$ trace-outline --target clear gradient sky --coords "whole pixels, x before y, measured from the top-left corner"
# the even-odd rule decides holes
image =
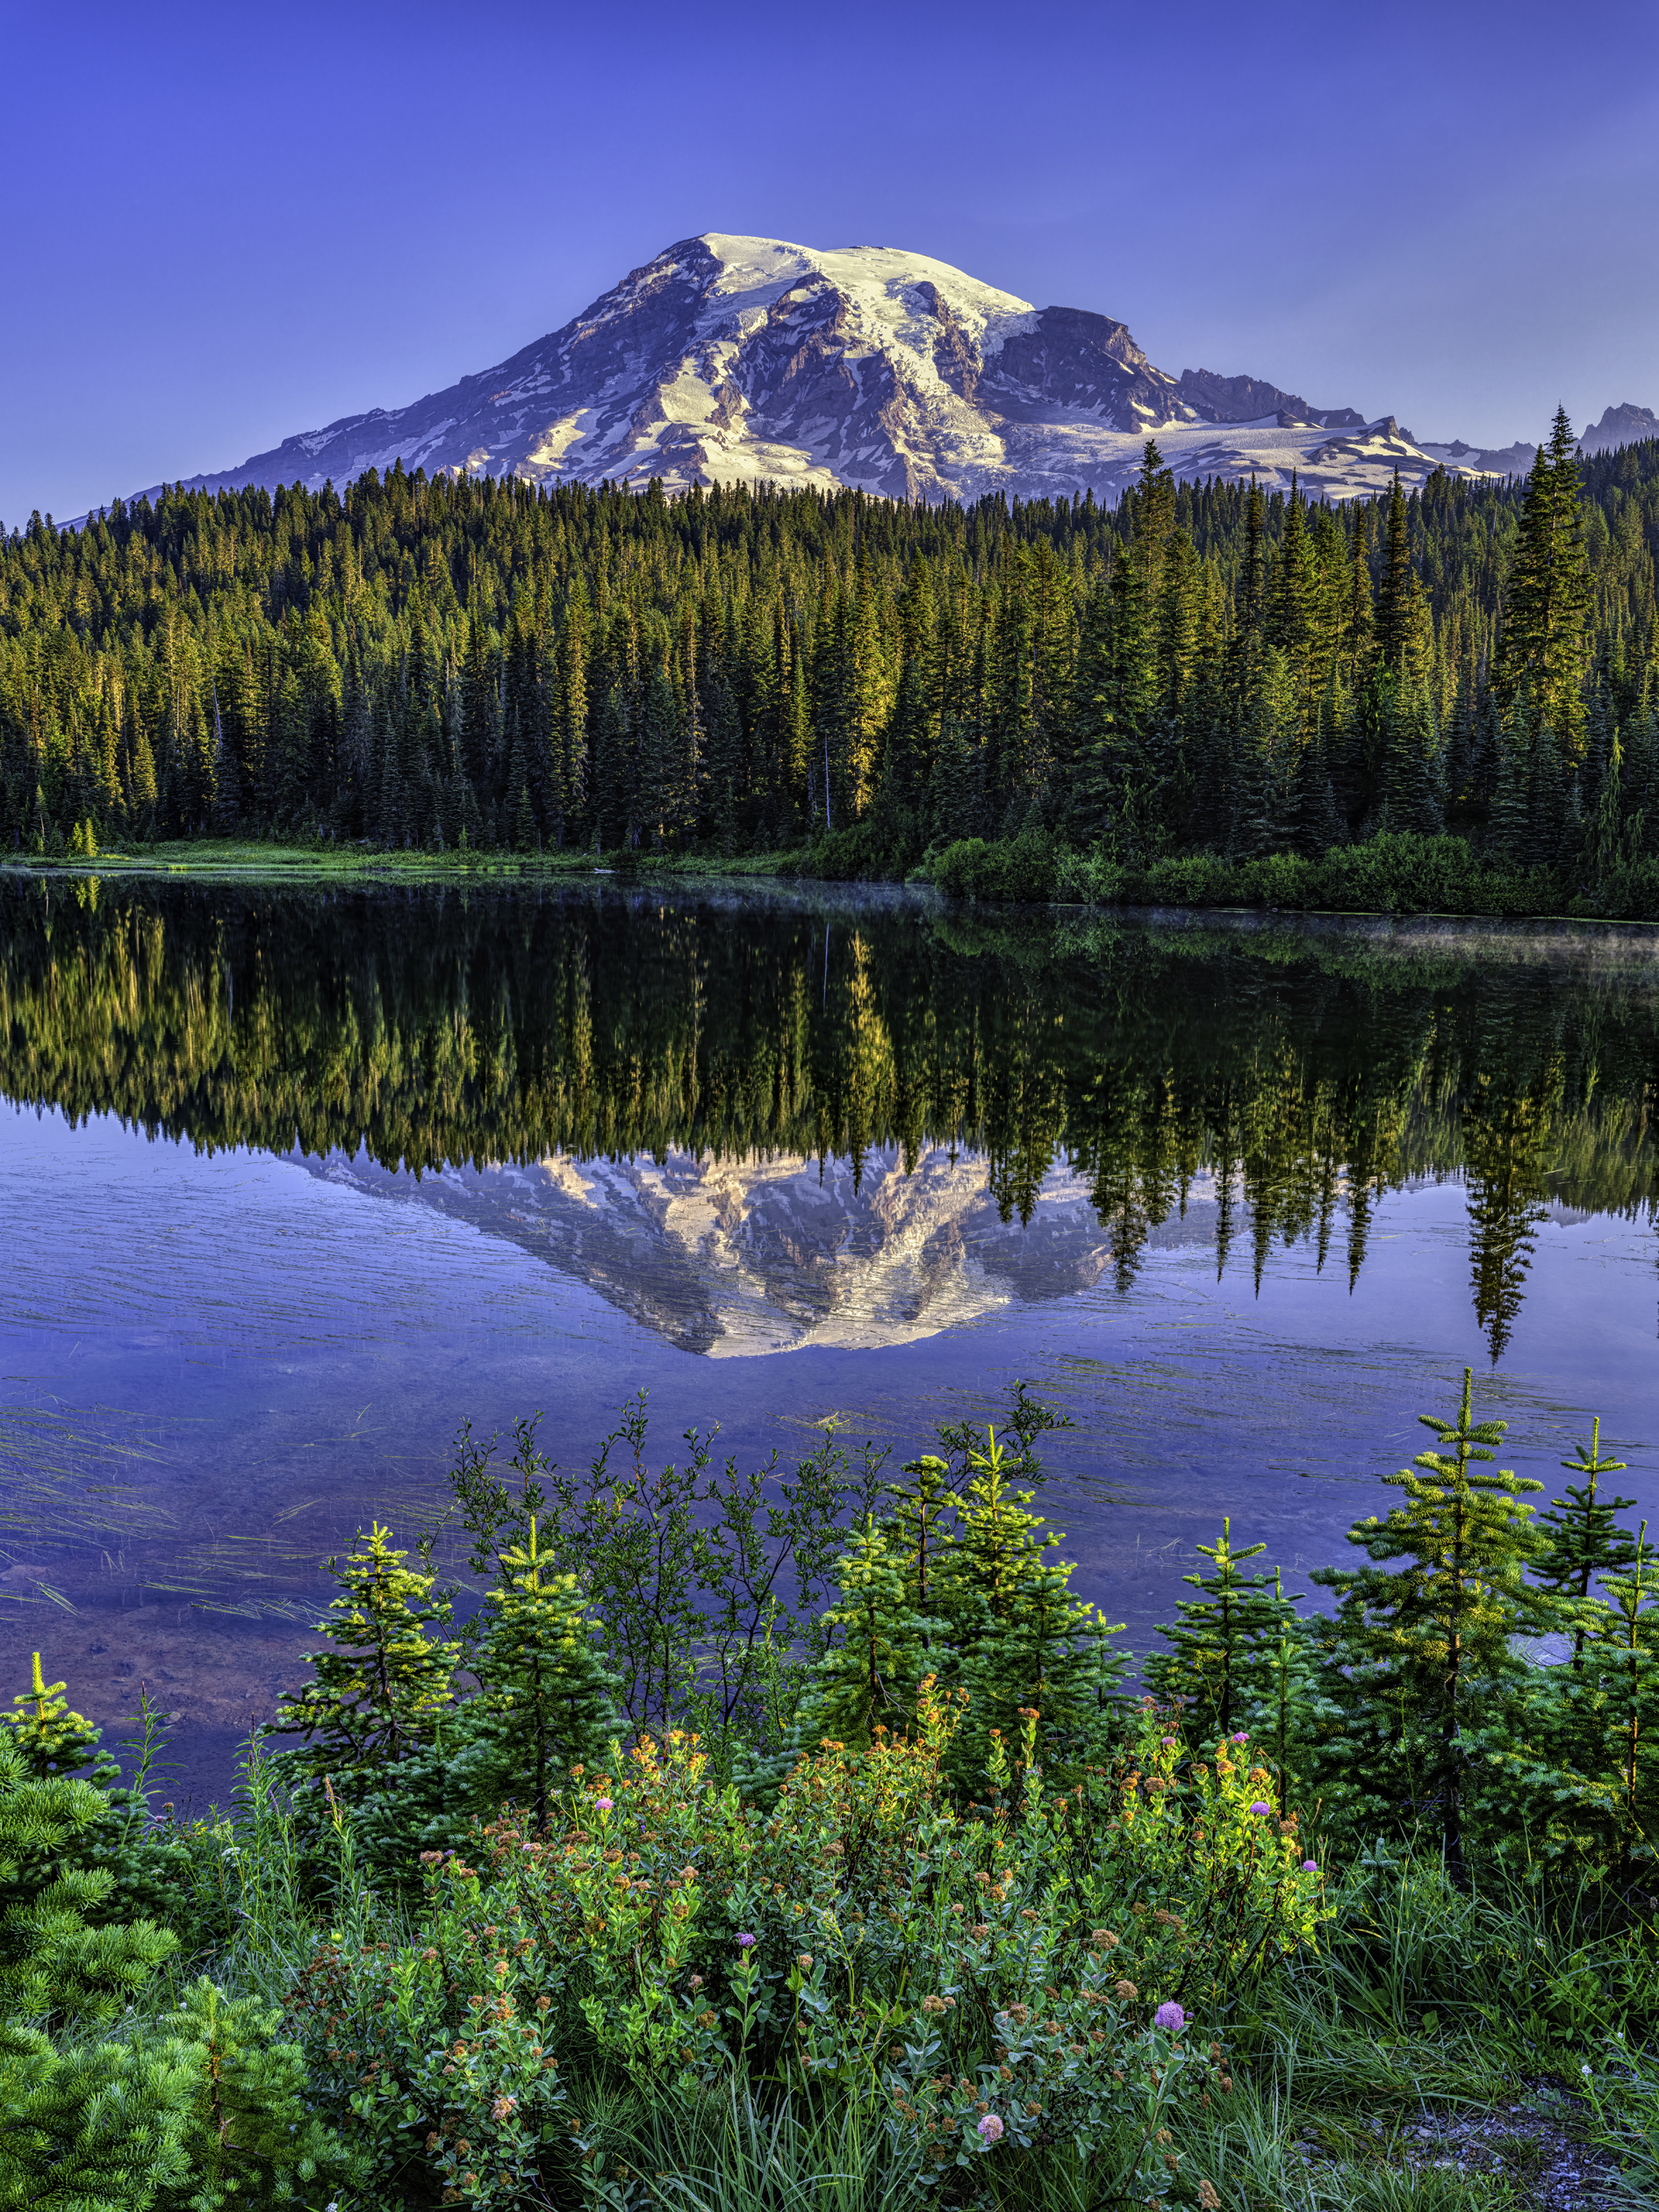
[[[1028,298],[1120,316],[1160,366],[1253,372],[1325,405],[1392,413],[1419,437],[1497,444],[1540,434],[1558,399],[1579,424],[1621,399],[1659,408],[1659,0],[1326,6],[980,4],[751,4],[750,0],[463,5],[60,5],[0,0],[0,518],[15,526],[35,507],[63,516],[162,478],[231,465],[289,434],[372,405],[397,405],[495,362],[562,322],[666,244],[704,229],[923,250]]]

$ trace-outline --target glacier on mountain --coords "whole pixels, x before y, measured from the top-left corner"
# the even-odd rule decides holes
[[[1351,409],[1313,409],[1300,397],[1246,377],[1157,370],[1121,321],[1083,309],[1036,306],[924,255],[880,246],[818,250],[781,241],[710,233],[669,247],[563,327],[493,368],[396,410],[377,408],[297,435],[237,468],[186,480],[199,487],[343,484],[370,469],[513,476],[540,483],[661,480],[670,492],[700,482],[852,488],[905,499],[1116,497],[1134,475],[1152,434],[1178,476],[1288,485],[1294,472],[1308,492],[1339,500],[1422,479],[1437,465],[1462,475],[1492,474],[1492,456],[1466,447],[1421,447],[1390,416],[1367,422]]]

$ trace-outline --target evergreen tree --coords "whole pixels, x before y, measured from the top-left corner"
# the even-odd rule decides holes
[[[284,1694],[274,1734],[301,1735],[304,1742],[272,1763],[284,1778],[327,1784],[336,1800],[358,1806],[395,1785],[401,1766],[430,1744],[451,1704],[455,1648],[433,1633],[449,1624],[451,1601],[436,1592],[432,1571],[406,1566],[407,1552],[392,1549],[390,1532],[376,1522],[346,1560],[329,1562],[341,1591],[318,1629],[327,1640],[327,1648],[308,1655],[309,1676],[300,1690]]]
[[[1179,1702],[1191,1713],[1193,1727],[1199,1738],[1232,1734],[1260,1699],[1266,1688],[1268,1658],[1293,1620],[1296,1598],[1283,1598],[1277,1573],[1242,1574],[1243,1563],[1264,1553],[1262,1542],[1239,1550],[1232,1546],[1228,1517],[1217,1545],[1196,1548],[1213,1566],[1183,1576],[1183,1583],[1202,1593],[1197,1598],[1177,1601],[1177,1621],[1159,1630],[1172,1649],[1154,1658],[1146,1668],[1148,1684],[1162,1699]]]
[[[1453,1419],[1421,1415],[1437,1444],[1385,1482],[1404,1492],[1404,1502],[1382,1518],[1368,1517],[1348,1532],[1371,1563],[1359,1569],[1320,1569],[1311,1579],[1338,1593],[1337,1615],[1324,1634],[1332,1662],[1327,1691],[1348,1718],[1351,1732],[1336,1754],[1337,1771],[1354,1795],[1384,1804],[1398,1818],[1433,1819],[1440,1831],[1448,1870],[1459,1882],[1465,1878],[1465,1806],[1472,1755],[1469,1731],[1486,1717],[1482,1703],[1500,1694],[1519,1664],[1509,1649],[1515,1631],[1546,1617],[1547,1602],[1530,1592],[1523,1571],[1537,1544],[1524,1496],[1543,1485],[1507,1470],[1483,1472],[1508,1425],[1501,1421],[1474,1422],[1471,1369],[1465,1369],[1461,1405]]]
[[[1375,601],[1375,643],[1382,664],[1385,671],[1399,671],[1411,631],[1413,569],[1411,557],[1407,502],[1396,469],[1390,495],[1385,522],[1382,571]]]
[[[597,1763],[621,1729],[614,1681],[594,1651],[585,1602],[575,1575],[551,1572],[538,1545],[537,1516],[529,1515],[526,1541],[509,1547],[499,1555],[501,1581],[487,1593],[492,1616],[471,1661],[482,1689],[462,1712],[454,1796],[487,1819],[509,1801],[528,1805],[539,1831],[546,1828],[554,1797],[573,1763]]]
[[[1587,718],[1584,686],[1588,664],[1589,580],[1584,543],[1576,448],[1565,411],[1558,409],[1548,446],[1540,448],[1526,487],[1520,535],[1505,600],[1502,642],[1493,688],[1511,722],[1526,732],[1548,727],[1569,763],[1577,761]]]
[[[1533,1573],[1540,1587],[1562,1602],[1564,1617],[1571,1625],[1574,1670],[1582,1670],[1585,1641],[1594,1622],[1584,1612],[1591,1603],[1591,1582],[1625,1572],[1636,1562],[1637,1547],[1616,1517],[1636,1505],[1633,1498],[1598,1497],[1598,1477],[1626,1469],[1626,1463],[1599,1456],[1599,1418],[1596,1418],[1589,1445],[1579,1445],[1575,1456],[1560,1464],[1587,1477],[1582,1484],[1567,1486],[1565,1497],[1551,1501],[1551,1510],[1539,1516],[1540,1547],[1533,1563]]]
[[[874,1515],[868,1515],[851,1536],[835,1573],[841,1599],[825,1614],[825,1626],[833,1636],[800,1708],[795,1728],[796,1749],[808,1754],[825,1737],[858,1749],[872,1742],[880,1729],[902,1734],[914,1720],[920,1684],[927,1670],[930,1625],[914,1609],[906,1591],[904,1569]]]

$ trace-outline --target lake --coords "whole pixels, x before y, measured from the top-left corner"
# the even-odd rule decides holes
[[[334,1553],[376,1515],[406,1542],[442,1511],[451,1440],[538,1411],[554,1457],[584,1462],[625,1397],[649,1390],[656,1449],[715,1421],[739,1456],[805,1454],[826,1418],[911,1457],[941,1421],[995,1414],[1019,1377],[1074,1424],[1049,1440],[1043,1500],[1079,1563],[1077,1584],[1144,1645],[1224,1515],[1297,1586],[1388,1494],[1378,1481],[1429,1441],[1415,1416],[1450,1409],[1471,1363],[1482,1411],[1511,1422],[1504,1461],[1557,1487],[1559,1462],[1598,1414],[1644,1512],[1659,1508],[1653,1390],[1659,1310],[1651,1110],[1659,1074],[1659,959],[1644,932],[953,912],[925,893],[670,890],[600,884],[503,891],[297,887],[5,874],[0,899],[0,1661],[21,1689],[33,1648],[94,1719],[120,1723],[144,1684],[175,1720],[172,1796],[198,1806],[229,1789],[236,1742],[298,1677]]]

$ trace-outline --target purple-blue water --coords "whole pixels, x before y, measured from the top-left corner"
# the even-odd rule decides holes
[[[867,1153],[858,1193],[787,1161],[736,1170],[712,1196],[707,1166],[598,1161],[399,1174],[339,1152],[320,1159],[151,1137],[104,1111],[74,1127],[60,1107],[0,1105],[0,1657],[20,1689],[32,1648],[92,1717],[112,1724],[131,1713],[140,1681],[176,1720],[174,1796],[199,1803],[228,1789],[234,1743],[293,1681],[327,1584],[321,1563],[375,1515],[407,1540],[442,1511],[449,1441],[463,1419],[485,1433],[540,1408],[544,1444],[563,1462],[584,1461],[624,1396],[648,1389],[657,1447],[715,1419],[742,1455],[804,1452],[826,1415],[909,1456],[943,1420],[994,1413],[1018,1376],[1075,1423],[1050,1442],[1045,1504],[1069,1536],[1081,1587],[1144,1641],[1224,1514],[1292,1579],[1342,1554],[1344,1528],[1387,1501],[1377,1479],[1428,1442],[1414,1416],[1454,1406],[1463,1365],[1476,1367],[1482,1410],[1511,1422],[1505,1462],[1549,1482],[1594,1413],[1630,1470],[1622,1485],[1659,1519],[1655,1237],[1645,1213],[1576,1212],[1546,1198],[1510,1338],[1496,1367],[1472,1298],[1469,1192],[1455,1173],[1383,1193],[1353,1284],[1345,1254],[1346,1200],[1322,1270],[1311,1237],[1274,1246],[1256,1282],[1250,1235],[1238,1236],[1217,1279],[1214,1179],[1198,1176],[1186,1213],[1153,1234],[1126,1288],[1099,1258],[1097,1219],[1061,1160],[1027,1224],[996,1222],[972,1153],[926,1152],[910,1177],[891,1146]],[[794,1265],[817,1267],[814,1305],[745,1255],[740,1229],[770,1207],[788,1223]],[[616,1220],[651,1200],[625,1237]]]

